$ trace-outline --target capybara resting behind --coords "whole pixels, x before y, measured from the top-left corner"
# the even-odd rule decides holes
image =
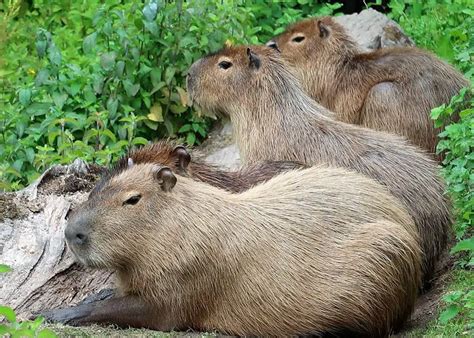
[[[231,192],[239,192],[244,191],[259,183],[263,182],[282,172],[305,167],[305,164],[288,161],[264,161],[246,166],[238,170],[232,171],[227,171],[206,163],[194,155],[191,161],[191,156],[186,148],[171,141],[162,140],[155,143],[150,144],[132,151],[126,156],[120,159],[115,166],[122,169],[128,166],[129,162],[137,164],[152,163],[168,166],[174,171],[180,174]],[[105,183],[108,178],[106,173],[95,187],[92,194],[101,187],[101,182]]]
[[[69,323],[80,324],[96,322],[146,327],[162,330],[180,329],[212,330],[235,335],[280,336],[341,331],[376,337],[385,336],[399,328],[412,310],[420,282],[420,252],[415,225],[405,209],[383,186],[362,175],[337,168],[314,167],[286,172],[242,193],[235,194],[192,179],[174,174],[169,168],[154,164],[132,164],[115,169],[85,203],[72,212],[65,233],[68,244],[80,262],[88,266],[116,270],[123,297],[102,301],[102,307],[81,304],[76,312],[77,318],[69,318]],[[75,312],[65,309],[58,318],[66,318]]]
[[[406,136],[410,141],[432,153],[435,152],[439,130],[434,128],[434,124],[430,117],[431,109],[450,102],[450,98],[470,83],[456,69],[429,52],[413,47],[401,47],[385,48],[370,52],[362,52],[356,42],[347,34],[342,26],[329,17],[305,19],[288,27],[286,31],[266,44],[280,50],[282,56],[293,66],[293,70],[306,92],[318,102],[334,112],[337,120],[379,130]]]
[[[438,175],[436,163],[418,148],[410,145],[400,137],[333,120],[332,113],[314,101],[305,93],[285,62],[274,49],[262,46],[247,47],[241,46],[222,50],[195,62],[188,72],[188,90],[193,101],[205,109],[229,115],[234,126],[234,135],[243,161],[248,164],[266,160],[300,161],[309,165],[324,163],[334,166],[349,168],[373,178],[386,186],[394,196],[401,200],[414,220],[419,232],[424,255],[423,265],[424,281],[429,282],[436,261],[446,245],[451,222],[449,204],[444,195],[444,184]]]

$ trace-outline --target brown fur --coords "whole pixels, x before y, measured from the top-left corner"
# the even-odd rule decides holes
[[[378,130],[390,132],[405,136],[412,142],[432,153],[435,152],[439,130],[434,128],[434,124],[430,117],[431,109],[447,103],[462,88],[470,84],[458,71],[429,52],[413,47],[400,47],[386,48],[367,53],[361,52],[356,42],[351,39],[341,26],[329,17],[305,20],[292,25],[283,33],[272,40],[269,44],[276,44],[282,56],[294,66],[294,73],[301,82],[304,89],[317,101],[335,113],[338,120]],[[292,39],[304,38],[299,42]]]
[[[122,293],[139,296],[153,306],[157,322],[147,325],[164,329],[217,330],[227,334],[285,336],[298,334],[345,331],[373,337],[384,336],[400,327],[412,310],[420,280],[420,253],[415,225],[403,206],[382,186],[367,177],[341,169],[315,167],[284,173],[238,195],[182,176],[174,177],[170,171],[157,164],[136,164],[109,177],[100,190],[74,212],[65,230],[69,245],[80,261],[89,266],[117,270]],[[87,241],[81,245],[73,243],[77,232],[88,233]],[[133,205],[128,205],[125,201],[138,194],[143,197]]]
[[[418,148],[410,145],[400,137],[336,121],[330,118],[332,113],[318,104],[306,95],[284,61],[274,49],[255,45],[249,57],[247,46],[224,49],[220,52],[197,61],[189,70],[188,89],[194,101],[205,109],[228,114],[233,122],[235,137],[244,163],[254,163],[264,160],[281,160],[300,161],[310,165],[324,163],[334,166],[346,167],[367,175],[387,186],[393,195],[403,202],[418,228],[425,257],[423,267],[425,281],[429,280],[438,257],[446,245],[451,222],[449,204],[444,195],[444,185],[438,174],[436,164]],[[218,65],[224,61],[232,63],[231,68],[223,69]]]
[[[128,165],[129,157],[135,164],[150,163],[154,163],[166,166],[181,174],[202,182],[233,192],[242,192],[252,187],[257,184],[265,181],[280,173],[291,170],[306,167],[301,163],[286,161],[266,161],[243,167],[242,169],[235,171],[228,171],[222,170],[201,160],[195,155],[192,159],[188,153],[188,163],[181,163],[180,154],[175,151],[176,147],[180,147],[187,153],[186,149],[171,141],[161,141],[147,145],[131,152],[126,156],[119,160],[112,171],[107,172],[101,180],[95,187],[92,193],[100,189],[102,184],[105,184],[109,175],[113,175],[126,169]]]

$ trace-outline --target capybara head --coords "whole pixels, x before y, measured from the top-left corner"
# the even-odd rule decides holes
[[[215,53],[209,55],[195,62],[188,71],[187,86],[192,101],[204,109],[219,113],[227,113],[234,107],[241,105],[243,97],[249,106],[259,107],[254,101],[261,100],[264,94],[272,91],[269,84],[280,80],[273,75],[268,77],[273,67],[281,68],[279,72],[291,76],[284,67],[277,51],[272,48],[261,46],[238,46],[234,47],[227,47]]]
[[[330,17],[308,19],[298,22],[288,27],[286,31],[270,40],[266,45],[280,52],[282,57],[297,68],[308,66],[309,67],[314,61],[319,59],[323,56],[331,55],[336,51],[344,52],[345,46],[353,48],[354,43],[344,32],[343,28]]]
[[[167,207],[167,199],[165,195],[169,194],[175,185],[177,180],[170,168],[154,164],[134,164],[130,158],[127,167],[118,167],[99,182],[87,201],[82,204],[71,213],[65,231],[65,235],[68,245],[81,263],[91,267],[120,269],[126,266],[131,262],[138,259],[137,254],[144,251],[136,247],[140,243],[144,243],[140,229],[148,224],[146,220],[159,218],[160,210]]]

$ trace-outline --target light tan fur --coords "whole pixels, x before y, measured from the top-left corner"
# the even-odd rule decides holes
[[[283,56],[293,67],[293,72],[297,76],[306,92],[317,101],[334,112],[336,119],[348,123],[356,124],[373,129],[395,133],[407,137],[410,141],[432,153],[435,152],[439,130],[434,128],[434,123],[430,117],[431,109],[450,102],[450,98],[470,83],[455,68],[425,50],[413,47],[399,47],[385,48],[370,52],[362,52],[356,42],[347,34],[342,26],[329,17],[323,17],[304,20],[289,26],[285,32],[277,36],[267,44],[278,48]]]
[[[444,195],[444,185],[438,174],[436,163],[417,147],[411,146],[401,137],[335,121],[329,117],[333,114],[311,99],[302,89],[286,63],[273,48],[259,46],[240,46],[226,49],[197,61],[188,72],[188,90],[193,100],[205,109],[229,115],[233,124],[235,137],[243,161],[248,164],[266,160],[277,161],[281,160],[300,161],[310,165],[324,163],[332,166],[349,168],[373,178],[386,186],[395,197],[402,201],[417,225],[424,254],[423,269],[425,283],[431,278],[436,261],[446,245],[451,223],[450,206]],[[232,63],[227,69],[222,68],[222,62]]]
[[[90,266],[117,270],[122,290],[125,294],[136,295],[150,303],[156,310],[156,319],[165,317],[169,329],[217,330],[223,333],[240,335],[279,336],[324,332],[360,334],[373,337],[384,336],[399,328],[412,310],[420,280],[420,253],[415,225],[403,206],[382,186],[367,177],[343,169],[315,167],[287,172],[240,194],[234,194],[179,175],[172,191],[163,191],[155,175],[162,167],[150,163],[135,165],[110,177],[92,197],[75,211],[68,223],[67,231],[78,230],[88,234],[87,245],[79,246],[69,243],[79,260]],[[143,197],[134,205],[124,205],[125,200],[138,192]]]

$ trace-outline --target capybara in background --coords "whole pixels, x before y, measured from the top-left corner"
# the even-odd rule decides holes
[[[265,181],[280,173],[291,170],[305,167],[305,164],[288,161],[265,161],[246,166],[238,170],[232,171],[227,171],[206,163],[197,156],[191,156],[185,147],[170,140],[162,140],[131,151],[128,155],[120,159],[115,166],[118,168],[124,168],[128,166],[129,162],[137,164],[150,163],[154,163],[170,167],[175,172],[232,192],[239,192],[244,191],[257,184]],[[100,187],[102,183],[99,181],[91,193],[95,193]],[[106,173],[101,180],[102,182],[106,182],[108,178]]]
[[[362,52],[357,44],[345,31],[343,27],[330,17],[303,20],[288,27],[286,31],[266,44],[280,50],[282,56],[293,66],[293,70],[306,92],[318,102],[335,113],[335,118],[341,121],[405,136],[413,143],[432,153],[435,152],[439,130],[435,128],[430,116],[431,109],[450,102],[450,98],[470,83],[456,69],[429,52],[415,47],[401,47],[385,48],[370,52]]]
[[[274,49],[263,46],[227,48],[199,60],[193,64],[188,73],[188,90],[193,101],[205,109],[230,116],[234,129],[234,135],[243,161],[248,164],[269,160],[299,161],[311,165],[325,163],[332,166],[349,168],[373,178],[386,186],[394,196],[401,200],[415,221],[419,232],[424,255],[423,266],[424,279],[427,283],[432,275],[436,261],[446,245],[451,223],[449,202],[444,195],[444,184],[438,175],[437,164],[419,148],[410,145],[400,137],[333,120],[332,113],[310,98],[303,90],[287,64]]]
[[[90,198],[71,214],[65,233],[68,245],[85,266],[116,270],[123,296],[70,309],[57,310],[55,318],[78,325],[95,322],[144,327],[166,331],[191,329],[239,335],[280,336],[342,332],[374,337],[385,336],[398,329],[411,313],[420,283],[421,257],[416,228],[405,208],[381,185],[368,177],[339,168],[314,167],[286,172],[242,193],[235,194],[192,179],[174,174],[169,168],[154,164],[131,164],[113,171]]]

